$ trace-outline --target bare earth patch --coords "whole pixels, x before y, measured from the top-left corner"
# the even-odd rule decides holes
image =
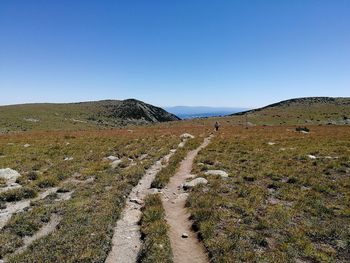
[[[170,227],[169,233],[173,255],[173,259],[175,263],[196,263],[209,262],[208,258],[202,246],[198,240],[195,233],[191,229],[192,223],[189,219],[189,214],[185,206],[187,195],[183,191],[181,186],[186,182],[186,179],[192,178],[191,171],[193,162],[199,151],[208,145],[211,137],[205,139],[201,146],[194,150],[189,152],[186,157],[182,162],[178,171],[170,180],[169,184],[164,190],[162,198],[162,202],[166,213],[166,220]]]

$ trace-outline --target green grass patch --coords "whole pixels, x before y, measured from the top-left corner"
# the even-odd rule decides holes
[[[165,219],[165,212],[162,206],[161,197],[157,194],[153,194],[147,196],[145,200],[145,204],[142,210],[142,215],[140,223],[141,225],[141,231],[143,242],[143,244],[138,258],[138,262],[147,263],[172,263],[172,253],[171,249],[170,240],[167,233],[168,229],[168,226]]]

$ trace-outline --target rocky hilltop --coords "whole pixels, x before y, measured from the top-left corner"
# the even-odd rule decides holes
[[[26,104],[3,106],[0,107],[0,132],[35,130],[73,130],[116,127],[122,127],[128,125],[136,125],[171,121],[180,120],[177,116],[168,112],[163,109],[135,99],[129,99],[125,100],[110,100],[70,103],[46,103]]]

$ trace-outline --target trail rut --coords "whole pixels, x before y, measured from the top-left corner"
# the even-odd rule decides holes
[[[192,222],[189,219],[189,214],[185,206],[187,195],[181,188],[181,186],[188,178],[192,178],[191,172],[194,159],[197,156],[198,152],[209,144],[211,136],[204,140],[201,146],[196,149],[189,152],[186,157],[181,163],[179,169],[174,176],[172,176],[169,183],[163,192],[162,201],[166,214],[166,220],[170,227],[169,234],[173,255],[174,263],[200,263],[209,262],[208,257],[205,252],[203,247],[198,240],[195,233],[191,229]],[[189,234],[187,238],[182,237],[183,233]]]
[[[167,163],[170,157],[175,153],[174,149],[170,153],[159,160],[148,169],[142,179],[139,181],[138,185],[133,188],[128,198],[121,217],[117,222],[112,240],[112,248],[107,257],[105,263],[135,263],[141,246],[141,240],[140,229],[138,223],[141,216],[141,207],[144,199],[147,194],[150,193],[150,186],[156,175],[164,165],[162,165],[163,162]]]

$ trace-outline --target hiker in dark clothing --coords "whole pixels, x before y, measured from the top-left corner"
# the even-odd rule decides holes
[[[216,131],[218,131],[220,126],[220,124],[216,121],[214,126]]]

